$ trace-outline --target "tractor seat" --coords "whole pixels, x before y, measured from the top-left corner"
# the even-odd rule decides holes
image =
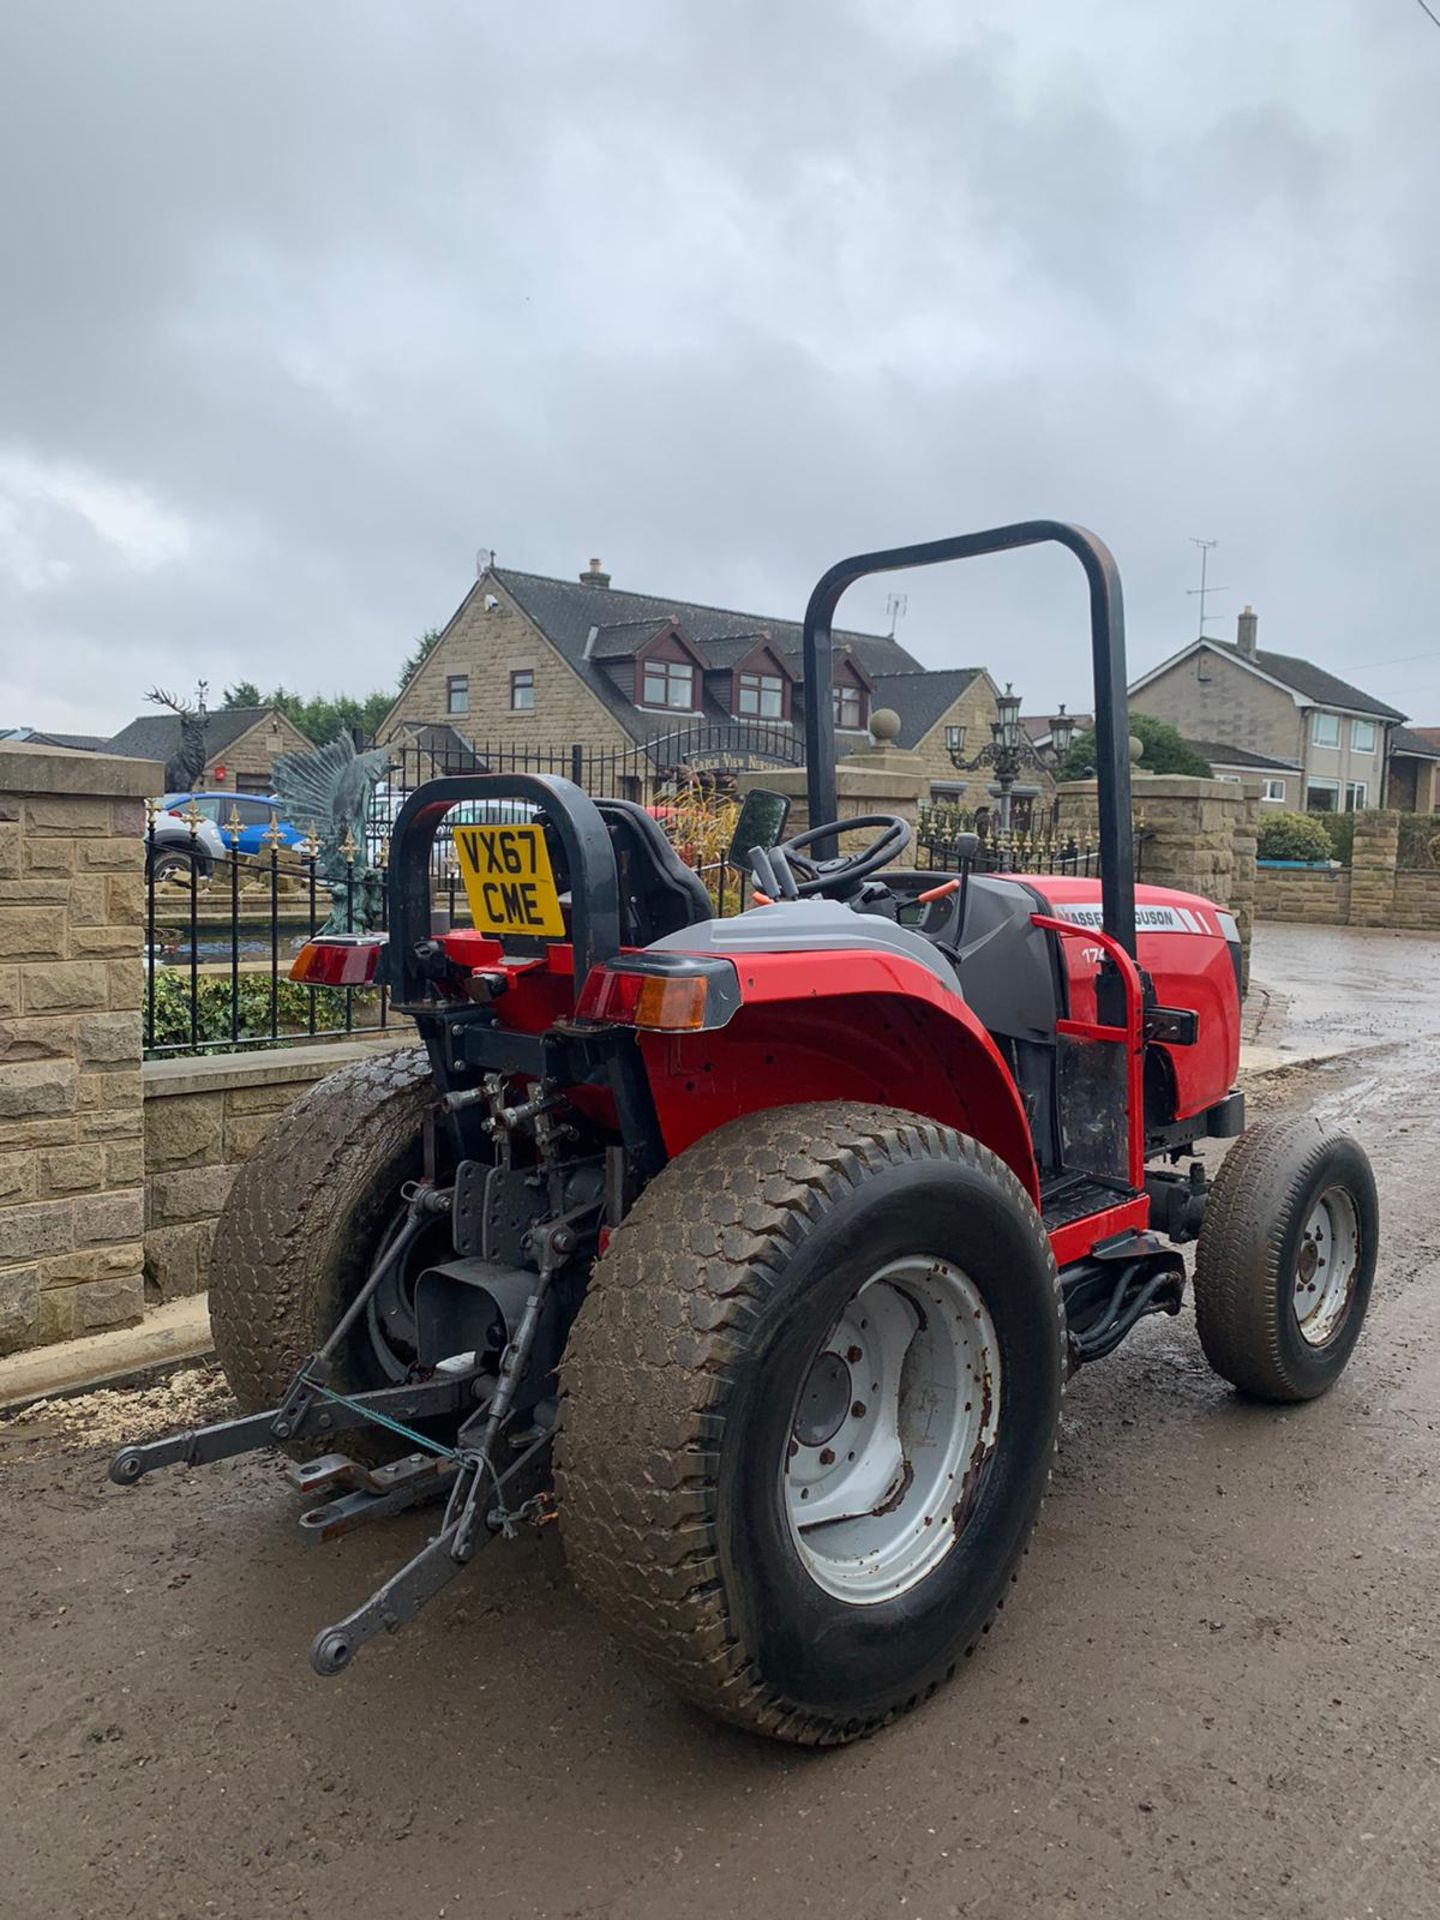
[[[619,884],[622,941],[628,946],[647,946],[666,935],[710,919],[715,910],[704,883],[681,860],[658,822],[643,806],[625,799],[598,799],[594,802],[608,829],[615,855]]]

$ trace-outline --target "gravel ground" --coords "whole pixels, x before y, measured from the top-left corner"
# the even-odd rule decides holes
[[[1371,1043],[1422,1027],[1427,1036],[1257,1087],[1255,1110],[1311,1106],[1357,1130],[1377,1160],[1387,1232],[1370,1328],[1346,1377],[1326,1400],[1292,1411],[1242,1405],[1205,1367],[1190,1318],[1148,1322],[1118,1354],[1072,1383],[1056,1486],[1013,1601],[962,1679],[917,1716],[863,1746],[820,1757],[767,1745],[695,1717],[626,1661],[572,1594],[552,1536],[496,1546],[408,1632],[373,1646],[340,1681],[314,1679],[305,1661],[314,1627],[344,1612],[423,1538],[413,1515],[330,1548],[303,1546],[290,1524],[298,1503],[268,1459],[160,1475],[129,1492],[103,1479],[110,1444],[223,1404],[223,1389],[202,1371],[147,1393],[93,1396],[0,1424],[6,1516],[0,1559],[7,1631],[0,1708],[0,1805],[6,1809],[0,1912],[8,1920],[205,1920],[564,1916],[571,1920],[723,1920],[768,1916],[1262,1915],[1394,1920],[1435,1914],[1440,1873],[1440,1668],[1437,1664],[1440,1198],[1431,1164],[1440,1000],[1408,1022],[1377,1004],[1440,951],[1401,941],[1404,958],[1373,962],[1344,935],[1346,1017]],[[1263,928],[1256,970],[1300,997],[1297,1018],[1323,1022],[1322,933]]]

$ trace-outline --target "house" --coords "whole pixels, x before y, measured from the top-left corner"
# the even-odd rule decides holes
[[[725,742],[748,741],[756,757],[797,762],[803,754],[802,628],[797,622],[616,588],[596,558],[574,580],[487,565],[378,729],[378,740],[404,746],[426,729],[450,728],[491,755],[531,747],[544,751],[580,742],[588,751],[647,749],[658,765],[725,751]],[[870,712],[891,705],[902,718],[901,744],[915,747],[947,790],[965,786],[950,756],[987,739],[995,712],[993,683],[978,667],[930,673],[891,636],[836,630],[832,701],[840,755],[867,745]]]
[[[1210,764],[1232,767],[1241,751],[1288,764],[1265,773],[1275,799],[1295,810],[1344,811],[1380,805],[1385,794],[1390,735],[1407,716],[1303,658],[1258,649],[1256,614],[1248,606],[1239,616],[1235,643],[1202,636],[1132,683],[1129,690],[1131,708],[1170,722],[1187,739],[1210,742]]]
[[[1207,761],[1215,778],[1233,781],[1260,781],[1262,803],[1300,811],[1299,787],[1301,772],[1300,763],[1213,741],[1188,739],[1184,742]]]
[[[59,747],[64,749],[97,752],[107,748],[107,738],[103,736],[41,730],[22,726],[0,729],[0,738],[41,746]]]
[[[1410,728],[1399,726],[1391,730],[1389,768],[1385,805],[1399,810],[1420,813],[1440,813],[1440,727]]]
[[[274,706],[222,708],[206,715],[206,764],[196,790],[265,794],[273,792],[273,763],[279,754],[311,750],[314,744]],[[180,746],[181,718],[171,711],[138,716],[105,744],[107,752],[166,763]]]

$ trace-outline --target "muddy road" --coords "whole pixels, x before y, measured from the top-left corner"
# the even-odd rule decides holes
[[[1440,1192],[1434,1171],[1440,1019],[1420,1039],[1265,1083],[1255,1105],[1313,1104],[1356,1129],[1377,1160],[1387,1234],[1367,1338],[1332,1396],[1296,1411],[1242,1405],[1205,1367],[1190,1318],[1148,1322],[1116,1355],[1072,1383],[1055,1489],[1013,1599],[963,1677],[920,1714],[865,1745],[822,1757],[765,1745],[697,1718],[623,1658],[570,1591],[553,1537],[496,1546],[406,1634],[372,1647],[340,1681],[314,1679],[305,1661],[313,1629],[345,1611],[423,1537],[416,1517],[323,1549],[294,1537],[295,1498],[269,1462],[163,1474],[132,1493],[109,1487],[94,1436],[144,1412],[97,1403],[78,1436],[51,1418],[2,1426],[0,1909],[6,1920],[207,1920],[546,1916],[548,1920],[768,1920],[768,1916],[1248,1915],[1401,1920],[1440,1912]],[[1256,970],[1296,987],[1301,961],[1265,929]],[[1352,989],[1344,1017],[1393,1042],[1391,1016]]]

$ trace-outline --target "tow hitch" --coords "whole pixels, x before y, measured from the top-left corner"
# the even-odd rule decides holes
[[[517,1393],[528,1372],[554,1275],[576,1248],[576,1221],[594,1214],[599,1202],[589,1201],[531,1231],[538,1272],[462,1260],[427,1272],[442,1304],[447,1286],[499,1313],[508,1333],[501,1352],[482,1366],[478,1349],[430,1358],[419,1379],[369,1392],[342,1394],[329,1385],[341,1345],[380,1287],[431,1218],[451,1211],[452,1194],[420,1181],[406,1191],[409,1211],[401,1227],[325,1343],[301,1365],[277,1407],[120,1450],[108,1469],[112,1482],[129,1487],[157,1468],[175,1464],[196,1466],[275,1445],[376,1425],[408,1441],[411,1451],[393,1462],[371,1468],[336,1451],[290,1466],[289,1483],[303,1495],[331,1495],[300,1514],[299,1529],[307,1540],[331,1540],[407,1508],[446,1500],[441,1526],[424,1547],[351,1614],[317,1633],[309,1656],[315,1672],[329,1677],[345,1669],[359,1647],[382,1631],[396,1632],[463,1569],[484,1539],[551,1518],[544,1495],[555,1403],[544,1399],[512,1423]],[[453,1445],[434,1438],[419,1423],[458,1422]],[[433,1325],[443,1330],[452,1324],[437,1304]]]

